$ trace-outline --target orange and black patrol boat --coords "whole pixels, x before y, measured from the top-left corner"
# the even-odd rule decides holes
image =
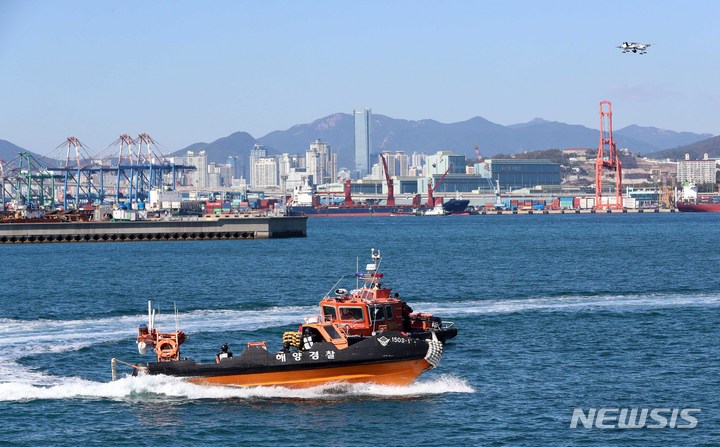
[[[344,382],[350,383],[369,382],[386,385],[404,386],[411,383],[422,373],[437,366],[442,356],[443,344],[434,337],[423,341],[398,331],[387,330],[370,336],[349,335],[341,325],[331,322],[320,322],[317,318],[307,319],[297,332],[286,332],[283,336],[283,349],[277,352],[269,352],[266,342],[252,342],[236,357],[223,350],[214,363],[199,363],[180,356],[180,346],[187,338],[183,331],[163,333],[154,328],[154,313],[149,305],[149,324],[139,326],[137,340],[140,353],[146,353],[149,348],[154,350],[156,361],[144,364],[132,364],[112,359],[113,381],[117,376],[117,362],[134,367],[133,375],[143,374],[181,377],[190,382],[203,385],[246,386],[281,386],[295,388],[310,387],[329,383]]]
[[[414,338],[429,339],[435,336],[443,343],[457,335],[458,331],[453,322],[443,322],[441,318],[428,313],[416,312],[390,288],[383,286],[383,274],[378,271],[382,260],[380,250],[371,249],[372,262],[366,265],[365,272],[356,272],[356,288],[349,291],[340,287],[334,290],[334,295],[327,294],[320,302],[320,311],[324,321],[338,324],[350,335],[370,336],[378,332],[391,331],[403,332]]]

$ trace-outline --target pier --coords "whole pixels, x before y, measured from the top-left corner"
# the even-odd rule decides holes
[[[555,214],[626,214],[649,213],[672,213],[679,212],[675,209],[655,208],[645,209],[642,208],[638,209],[574,209],[552,210],[487,210],[479,211],[478,214],[483,215],[510,215]]]
[[[202,217],[194,219],[127,221],[52,222],[4,223],[0,225],[0,243],[6,244],[23,243],[87,242],[163,241],[235,239],[256,239],[302,237],[307,237],[307,217],[265,216],[250,215],[234,217]]]

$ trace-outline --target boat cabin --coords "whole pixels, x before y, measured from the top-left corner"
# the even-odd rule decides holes
[[[338,289],[335,296],[327,297],[320,302],[320,310],[324,321],[336,323],[347,328],[349,334],[364,335],[370,335],[374,332],[388,330],[403,331],[403,322],[409,312],[407,305],[396,297],[391,297],[391,289],[383,287],[378,283],[376,287],[356,289],[348,293],[343,289]]]
[[[310,349],[314,343],[327,342],[334,344],[337,349],[344,349],[348,347],[348,341],[345,331],[333,323],[322,323],[306,321],[299,329],[302,339],[301,349]]]

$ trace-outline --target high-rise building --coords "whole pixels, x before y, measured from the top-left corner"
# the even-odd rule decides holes
[[[397,151],[395,156],[396,164],[396,169],[397,175],[402,176],[407,176],[409,172],[409,156],[402,151]]]
[[[689,182],[699,184],[714,183],[716,182],[717,162],[715,159],[710,159],[707,153],[703,156],[703,160],[690,160],[689,154],[686,154],[684,160],[678,162],[677,173],[677,178],[679,183]]]
[[[249,159],[250,175],[249,182],[251,186],[256,186],[256,181],[252,174],[257,172],[255,168],[255,164],[257,160],[267,157],[267,150],[263,146],[259,144],[255,144],[253,148],[250,151]]]
[[[371,134],[370,130],[371,110],[367,108],[362,109],[357,109],[353,111],[354,119],[355,164],[355,170],[357,178],[362,178],[370,172],[370,158]]]
[[[206,151],[202,150],[197,154],[193,151],[187,151],[185,158],[185,165],[197,167],[195,171],[190,171],[187,175],[187,180],[188,186],[200,187],[200,188],[208,186],[208,164]]]
[[[245,165],[243,158],[239,156],[235,155],[230,155],[227,162],[231,167],[231,175],[228,179],[228,183],[233,179],[246,178]]]
[[[278,177],[278,166],[277,159],[273,157],[264,157],[266,158],[261,158],[255,161],[252,168],[252,176],[253,182],[251,186],[258,188],[271,187],[275,187],[279,186]]]
[[[335,155],[328,144],[318,139],[310,143],[308,151],[306,153],[306,166],[308,174],[313,176],[314,184],[320,184],[334,182],[337,176],[337,160]]]
[[[421,175],[425,171],[424,166],[425,168],[428,154],[423,152],[419,153],[414,151],[411,157],[411,165],[409,169],[411,169],[416,173],[413,175]]]
[[[312,146],[307,150],[305,159],[306,161],[306,171],[309,178],[311,178],[311,184],[317,185],[323,183],[322,167],[321,166],[321,154]]]

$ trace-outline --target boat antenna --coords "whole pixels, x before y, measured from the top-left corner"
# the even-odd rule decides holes
[[[149,333],[152,333],[153,328],[152,316],[152,300],[148,300],[148,329]]]
[[[356,280],[356,289],[359,289],[359,257],[356,257],[356,270],[355,274]]]
[[[379,268],[382,260],[379,248],[376,253],[373,247],[372,252],[372,253],[371,253],[373,261],[376,262],[375,266],[375,270],[373,274],[373,280],[376,280],[379,273]]]
[[[176,346],[180,347],[179,332],[180,332],[179,325],[179,317],[176,302],[173,302],[175,314],[175,321],[176,325],[175,338]],[[178,354],[179,356],[179,352],[178,350]]]
[[[334,285],[325,295],[323,299],[328,298],[330,293],[331,292],[336,289],[334,288],[344,279],[345,275],[343,275]]]
[[[179,317],[178,310],[176,304],[176,302],[173,302],[175,318],[176,328],[176,332],[180,331],[179,330]]]

